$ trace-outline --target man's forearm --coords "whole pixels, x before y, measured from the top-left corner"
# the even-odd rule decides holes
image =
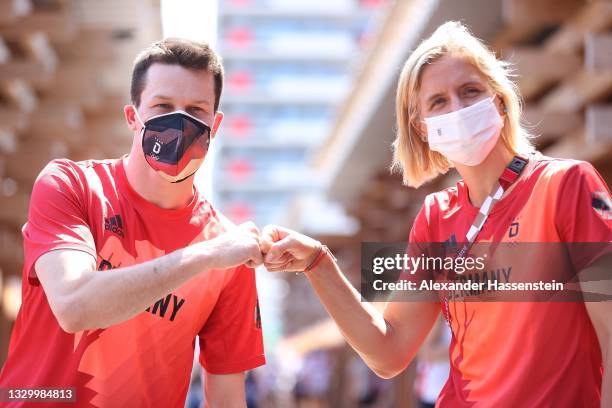
[[[603,355],[603,371],[602,388],[601,386],[602,393],[601,408],[612,408],[612,345],[609,345],[606,351]]]
[[[35,269],[53,312],[62,328],[69,332],[102,328],[125,321],[140,313],[157,300],[173,291],[195,275],[204,270],[233,268],[243,264],[255,266],[263,261],[259,246],[258,231],[253,223],[245,223],[210,240],[197,243],[152,260],[131,266],[96,272],[95,260],[89,255],[83,252],[69,249],[50,251],[41,256],[36,262]]]
[[[103,272],[95,271],[85,272],[69,286],[65,288],[66,298],[65,305],[69,305],[73,319],[69,331],[103,328],[125,321],[140,313],[157,300],[180,286],[192,277],[203,270],[210,269],[211,259],[214,255],[215,249],[208,241],[195,244],[155,259],[143,263],[121,268],[107,270]]]
[[[221,375],[206,373],[204,384],[204,392],[206,399],[206,406],[212,408],[241,408],[246,407],[245,380],[245,374],[241,372],[240,373]]]

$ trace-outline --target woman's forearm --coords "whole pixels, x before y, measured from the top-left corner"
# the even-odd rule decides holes
[[[316,269],[305,273],[314,289],[327,311],[335,321],[347,341],[373,370],[382,376],[391,376],[390,367],[394,361],[394,352],[391,346],[392,329],[385,320],[382,313],[371,304],[367,302],[361,302],[361,296],[345,277],[334,261],[327,256]]]

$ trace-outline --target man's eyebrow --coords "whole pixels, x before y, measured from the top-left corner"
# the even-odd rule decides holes
[[[207,105],[211,105],[211,102],[208,100],[196,100],[198,101],[194,101],[193,104],[198,104],[196,105],[202,104]]]
[[[197,100],[190,103],[193,105],[211,105],[212,103],[208,100]],[[167,96],[166,96],[162,94],[157,94],[153,96],[152,99],[156,99],[171,100],[174,98]]]

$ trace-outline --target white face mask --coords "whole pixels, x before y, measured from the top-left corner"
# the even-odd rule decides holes
[[[491,97],[478,102],[468,107],[445,114],[424,119],[427,126],[428,138],[428,143],[431,150],[439,152],[453,162],[471,166],[475,166],[483,162],[498,141],[503,125],[503,121],[493,101],[495,97]]]

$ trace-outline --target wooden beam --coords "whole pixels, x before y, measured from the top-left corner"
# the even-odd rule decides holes
[[[604,34],[591,34],[587,35],[585,43],[585,64],[587,69],[591,71],[612,71],[612,33],[606,33]]]
[[[523,120],[534,134],[538,136],[537,142],[545,141],[562,136],[571,131],[584,127],[583,115],[579,112],[547,112],[543,109],[539,107],[530,107],[523,112]]]
[[[17,254],[23,253],[23,247],[21,244],[19,251],[15,254],[13,258],[0,259],[0,271],[5,279],[9,276],[21,277],[23,266],[23,256]],[[19,227],[13,227],[14,229],[19,230]],[[22,243],[22,240],[18,241]],[[5,318],[1,320],[6,320]]]
[[[12,59],[2,65],[2,69],[0,69],[0,81],[6,81],[21,80],[30,84],[35,88],[44,88],[50,85],[52,81],[54,71],[48,67],[46,67],[39,63],[36,63],[28,59]]]
[[[544,97],[541,102],[541,107],[547,111],[566,112],[576,112],[583,108],[586,104],[597,101],[609,95],[612,91],[612,72],[597,72],[597,73],[582,71],[567,80]]]
[[[130,144],[121,144],[121,145],[109,143],[100,143],[90,142],[85,146],[80,146],[70,150],[70,157],[80,160],[98,159],[118,158],[130,152]]]
[[[43,31],[54,45],[65,45],[76,38],[78,31],[77,21],[71,8],[67,8],[54,11],[47,10],[41,11],[36,10],[18,20],[17,24],[13,24],[4,27],[0,27],[0,35],[13,39],[18,38],[36,31]]]
[[[26,15],[31,12],[32,8],[32,3],[28,0],[2,0],[0,3],[0,25],[5,25],[14,24],[22,17]]]
[[[27,219],[29,199],[29,195],[20,192],[10,196],[6,196],[0,193],[0,223],[2,223],[10,226],[21,227]]]
[[[83,109],[92,110],[99,109],[103,103],[103,96],[101,88],[98,83],[97,76],[101,68],[93,65],[88,62],[72,63],[63,65],[56,72],[52,85],[45,90],[44,94],[46,99],[61,100],[69,101],[81,106]]]
[[[0,37],[0,66],[3,64],[7,63],[10,59],[11,57],[11,53],[6,43],[2,37]]]
[[[522,42],[536,35],[541,30],[536,26],[517,23],[515,24],[506,26],[499,32],[491,43],[491,48],[497,51],[509,48],[510,47],[517,43]]]
[[[612,144],[612,105],[595,105],[593,106],[588,106],[586,112],[586,138],[587,142],[595,145],[604,144]]]
[[[583,45],[584,39],[587,34],[599,32],[608,29],[612,23],[612,2],[605,0],[597,0],[590,2],[582,8],[580,12],[566,23],[554,34],[545,42],[544,47],[548,52],[559,53],[572,53],[580,49]]]
[[[40,103],[34,114],[30,118],[27,133],[38,139],[55,139],[64,141],[69,144],[77,144],[82,141],[82,137],[79,132],[83,125],[84,120],[81,108],[76,104],[65,101],[55,101],[46,99]]]
[[[554,26],[559,24],[576,14],[584,4],[584,0],[504,0],[502,4],[502,17],[504,21],[504,27],[491,43],[493,49],[500,50],[511,47],[515,44],[526,41],[536,36],[548,27]]]
[[[546,26],[559,24],[575,14],[584,4],[585,0],[503,0],[502,5],[502,17],[507,25],[513,25]]]
[[[51,72],[55,72],[58,62],[58,58],[55,51],[50,43],[46,34],[40,31],[36,31],[22,37],[21,42],[28,58],[33,60],[42,65],[46,69]]]
[[[0,81],[0,93],[8,102],[24,112],[31,112],[35,109],[38,102],[34,91],[28,83],[20,79],[13,79],[9,81]]]
[[[12,129],[4,127],[0,124],[0,154],[10,154],[14,153],[17,149],[18,142],[16,133]]]
[[[14,107],[0,105],[0,124],[4,127],[12,130],[16,132],[21,132],[26,128],[28,119],[26,114],[22,111]]]
[[[122,143],[124,142],[131,143],[132,139],[132,133],[127,127],[127,125],[122,118],[118,117],[115,119],[88,119],[85,124],[84,127],[91,140],[103,141],[105,143]]]
[[[558,80],[566,77],[578,71],[582,66],[582,61],[581,57],[577,55],[557,54],[547,52],[539,47],[519,47],[521,46],[503,51],[503,58],[514,64],[521,77],[534,77],[538,79],[549,80]]]
[[[22,238],[17,228],[8,228],[4,226],[0,226],[0,264],[5,265],[23,264],[23,257]]]
[[[47,163],[53,159],[68,156],[68,146],[63,142],[55,140],[34,140],[30,139],[23,141],[19,145],[16,153],[5,157],[6,167],[6,175],[16,180],[21,184],[30,186]]]
[[[502,57],[512,63],[520,74],[517,81],[522,95],[525,100],[529,100],[536,96],[556,82],[571,75],[580,70],[582,64],[582,60],[578,55],[568,54],[556,54],[542,51],[541,47],[516,47],[502,52]]]
[[[595,162],[612,154],[612,144],[608,143],[595,143],[587,140],[585,128],[569,134],[557,143],[546,149],[543,153],[551,157],[565,158]]]
[[[99,62],[107,62],[112,59],[117,53],[115,48],[117,45],[117,41],[114,37],[114,30],[110,29],[95,29],[83,28],[79,30],[78,40],[71,43],[69,47],[62,47],[56,50],[62,61],[74,61],[83,60]]]
[[[88,145],[89,146],[82,146],[77,149],[71,150],[70,155],[71,158],[76,161],[90,160],[93,159],[104,159],[112,157],[106,153],[96,146],[92,146]]]

